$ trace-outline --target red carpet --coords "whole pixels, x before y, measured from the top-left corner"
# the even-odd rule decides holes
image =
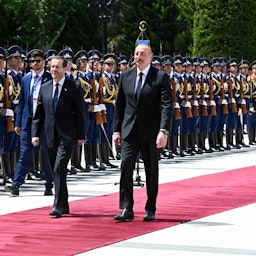
[[[144,205],[146,197],[144,188],[135,190],[135,220],[131,222],[117,223],[113,220],[113,216],[119,212],[118,207],[118,193],[71,202],[70,206],[72,214],[66,216],[59,219],[52,218],[47,214],[52,207],[48,207],[0,216],[0,254],[5,256],[12,255],[72,255],[127,239],[175,225],[186,221],[193,220],[256,202],[256,169],[254,166],[210,175],[201,176],[176,182],[167,183],[160,185],[157,209],[157,221],[150,223],[146,223],[142,221],[144,213]]]

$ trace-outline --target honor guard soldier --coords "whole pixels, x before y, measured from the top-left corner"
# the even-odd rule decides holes
[[[57,51],[53,49],[49,49],[45,54],[45,60],[46,64],[45,65],[45,69],[49,71],[50,69],[51,63],[51,59],[59,54],[58,53]]]
[[[240,146],[245,147],[249,147],[249,145],[245,144],[244,140],[243,135],[244,126],[246,125],[247,129],[247,134],[250,127],[251,127],[250,112],[249,113],[251,97],[250,86],[248,79],[248,74],[250,65],[249,61],[245,60],[242,60],[239,64],[239,74],[237,78],[240,85],[240,98],[239,102],[241,111],[240,109],[238,120],[237,123],[237,132],[236,136],[237,140],[238,141]],[[247,135],[250,136],[250,134]]]
[[[220,99],[220,78],[221,80],[220,73],[221,65],[219,59],[220,58],[213,58],[211,62],[211,69],[212,71],[210,77],[210,82],[212,86],[213,87],[209,89],[212,90],[213,98],[210,98],[211,103],[213,100],[216,108],[216,115],[211,115],[211,117],[208,137],[209,135],[209,145],[211,150],[216,151],[224,151],[224,150],[220,145],[220,140],[217,140],[217,134],[220,134],[220,131],[218,131],[218,126],[220,119],[221,111],[222,111]]]
[[[175,56],[173,59],[174,70],[173,74],[171,78],[171,87],[173,91],[173,100],[174,106],[173,117],[173,121],[171,129],[170,136],[168,143],[168,148],[170,151],[170,157],[174,157],[180,154],[178,151],[178,140],[180,132],[182,121],[181,122],[180,102],[181,104],[182,100],[180,97],[183,90],[183,81],[182,77],[183,67],[183,58],[180,56]]]
[[[251,97],[252,95],[251,101],[252,101],[250,109],[251,115],[251,123],[250,134],[251,134],[250,138],[251,140],[249,141],[250,145],[255,145],[256,143],[256,139],[255,141],[256,135],[256,61],[253,61],[251,64],[251,74],[249,78],[249,80],[251,84]]]
[[[85,99],[86,115],[86,131],[85,148],[84,153],[85,151],[86,168],[92,171],[98,171],[100,170],[99,166],[96,162],[97,154],[97,147],[100,141],[100,126],[104,121],[101,114],[105,111],[103,106],[103,111],[99,104],[99,88],[101,77],[101,55],[100,51],[94,49],[88,52],[89,59],[88,63],[89,68],[86,74],[86,76],[90,85],[90,90],[87,95]]]
[[[193,60],[189,57],[185,57],[184,59],[184,63],[185,71],[183,75],[183,84],[184,88],[183,95],[183,99],[182,105],[185,109],[186,114],[184,116],[183,114],[182,123],[182,139],[181,148],[183,148],[182,152],[183,150],[184,155],[192,155],[192,156],[196,153],[195,150],[195,138],[193,134],[196,129],[196,123],[198,118],[197,116],[193,116],[193,113],[192,108],[193,108],[192,104],[194,104],[193,99],[193,82],[194,80],[192,76],[192,70]],[[196,99],[195,101],[195,107],[199,106],[198,105],[198,103]]]
[[[6,141],[7,134],[10,132],[9,131],[14,129],[13,124],[13,111],[10,104],[9,95],[7,95],[8,99],[7,97],[6,99],[5,88],[9,94],[9,83],[7,75],[5,70],[4,69],[4,61],[6,57],[6,53],[4,48],[0,47],[0,150],[1,164],[1,168],[3,172],[3,185],[4,185],[8,182],[12,182],[12,177],[13,173],[11,172],[10,163],[10,153],[11,152],[7,151],[9,145],[5,145],[5,144],[10,142]],[[7,86],[7,88],[4,87]]]
[[[118,63],[117,67],[118,71],[117,70],[116,79],[118,85],[119,81],[119,80],[122,72],[128,69],[128,59],[126,55],[122,55],[118,57]]]
[[[209,80],[210,66],[209,68],[210,63],[208,59],[204,57],[204,58],[201,59],[200,65],[202,69],[202,70],[199,81],[200,87],[199,94],[199,114],[200,118],[198,127],[199,131],[198,140],[198,148],[202,150],[203,153],[211,153],[212,151],[207,148],[206,147],[205,142],[207,137],[208,127],[209,127],[211,112],[210,114],[209,89]]]
[[[233,149],[239,149],[240,147],[239,145],[235,145],[234,141],[233,136],[234,131],[237,129],[238,107],[239,97],[239,88],[240,88],[236,75],[237,75],[238,61],[237,59],[233,58],[228,61],[227,66],[227,74],[225,83],[227,83],[228,91],[228,109],[229,107],[228,119],[226,127],[226,148]]]
[[[192,96],[191,100],[192,106],[192,112],[193,118],[192,116],[191,123],[188,137],[189,139],[189,148],[191,149],[192,153],[201,154],[204,152],[199,148],[199,146],[196,150],[196,145],[198,146],[198,142],[199,132],[198,128],[200,119],[199,110],[199,100],[200,86],[201,68],[202,70],[201,65],[200,67],[201,62],[199,57],[196,57],[192,59],[192,64],[194,67],[194,73],[192,73],[192,69],[190,67],[188,71],[189,73],[190,71],[190,76],[192,76]]]
[[[92,99],[91,94],[91,87],[89,79],[86,74],[87,73],[88,63],[88,55],[87,51],[83,50],[79,50],[74,56],[73,62],[74,62],[77,68],[77,71],[75,77],[76,83],[80,85],[81,89],[83,90],[84,100],[85,113],[86,125],[85,124],[86,132],[87,136],[90,135],[92,127],[90,121],[91,123],[92,118],[90,117],[91,113],[91,112],[88,111],[91,110]],[[73,156],[73,163],[76,162],[76,166],[72,166],[75,171],[89,172],[90,170],[88,163],[92,162],[91,158],[92,152],[91,147],[90,150],[87,143],[85,143],[84,146],[84,156],[86,164],[86,168],[81,167],[81,155],[82,147],[75,147],[73,151],[72,158]]]
[[[227,59],[223,57],[222,56],[219,60],[220,65],[219,78],[220,83],[219,84],[220,89],[219,92],[219,97],[220,99],[218,103],[221,105],[221,108],[219,121],[217,129],[217,144],[221,150],[229,150],[230,148],[224,146],[223,141],[224,130],[226,126],[228,119],[229,110],[228,109],[228,87],[226,82],[227,68]]]
[[[134,60],[134,56],[133,55],[130,59],[128,64],[129,68],[130,69],[131,69],[137,66],[136,65],[136,64]]]
[[[7,62],[8,68],[7,72],[8,76],[9,86],[10,105],[14,112],[14,118],[13,123],[15,123],[16,116],[15,114],[18,108],[20,91],[22,75],[19,71],[22,63],[22,57],[21,59],[22,50],[19,46],[15,45],[10,47],[7,51]],[[11,178],[15,177],[14,176],[15,165],[16,165],[19,153],[19,136],[14,131],[6,133],[5,150],[6,154],[5,155],[7,167],[11,174]]]
[[[71,168],[72,169],[68,170],[69,174],[75,174],[79,171],[85,171],[85,170],[81,165],[81,161],[82,147],[80,146],[74,146],[71,157]],[[71,80],[75,80],[75,78],[72,73],[72,67],[74,55],[73,51],[68,47],[67,48],[60,51],[58,55],[61,56],[63,56],[67,61],[67,65],[65,75],[65,77],[71,79]]]
[[[106,107],[106,117],[107,121],[104,125],[104,129],[101,130],[100,146],[100,150],[99,154],[100,158],[100,165],[106,168],[116,168],[117,166],[110,163],[109,160],[109,156],[110,154],[109,149],[111,145],[113,129],[113,123],[115,103],[116,98],[118,90],[117,84],[114,75],[115,66],[117,62],[117,58],[112,52],[103,56],[103,71],[102,75],[103,85],[103,94],[104,92],[103,102]]]
[[[161,59],[162,64],[162,68],[171,78],[172,76],[172,71],[173,73],[172,66],[173,60],[171,56],[169,55],[164,55]]]
[[[102,110],[99,104],[99,84],[101,77],[101,63],[100,64],[101,57],[101,52],[95,49],[88,52],[88,59],[89,57],[88,66],[88,70],[86,74],[86,77],[90,86],[90,90],[85,98],[86,116],[86,136],[84,148],[86,164],[86,168],[92,171],[98,171],[100,170],[99,166],[96,162],[97,154],[97,147],[100,141],[100,124],[103,124],[102,114]]]
[[[21,59],[22,57],[22,63],[19,71],[22,75],[23,76],[30,72],[29,64],[28,66],[27,63],[27,52],[24,50],[22,50]]]
[[[152,58],[151,65],[156,68],[159,69],[161,69],[161,63],[162,65],[161,60],[162,59],[158,56],[154,55]]]

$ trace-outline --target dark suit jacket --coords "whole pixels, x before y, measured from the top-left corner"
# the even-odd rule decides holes
[[[137,128],[143,140],[148,140],[155,139],[160,129],[170,130],[172,111],[172,92],[170,86],[169,78],[166,73],[151,66],[148,73],[144,84],[138,101],[136,100],[135,91],[135,87],[137,72],[136,68],[123,72],[121,76],[116,104],[114,127],[114,132],[121,132],[121,138],[124,139],[129,135],[136,123]]]
[[[85,113],[83,97],[82,92],[80,87],[75,84],[75,82],[65,77],[65,81],[62,88],[57,104],[56,111],[54,110],[53,103],[52,95],[53,91],[53,80],[50,81],[42,85],[40,90],[36,112],[32,122],[32,137],[39,137],[43,122],[45,127],[46,143],[48,148],[52,148],[54,144],[54,134],[56,130],[58,136],[63,143],[67,146],[73,146],[76,140],[80,139],[81,140],[85,140]]]
[[[31,102],[30,95],[30,85],[32,77],[32,73],[29,73],[29,74],[23,77],[21,83],[21,89],[19,99],[19,103],[17,112],[16,117],[15,126],[24,129],[26,128],[28,123],[28,119],[31,113],[30,112],[30,106]],[[41,85],[46,82],[52,79],[52,77],[50,73],[46,71],[45,70],[42,76]]]

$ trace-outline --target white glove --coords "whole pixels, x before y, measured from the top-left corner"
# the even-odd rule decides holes
[[[222,99],[222,104],[225,105],[223,104],[227,105],[228,103],[226,99]]]
[[[174,108],[176,108],[180,109],[180,106],[178,102],[175,102],[175,104]]]
[[[214,100],[210,100],[210,105],[212,106],[216,106],[216,104]]]
[[[101,109],[99,105],[94,105],[93,108],[93,112],[101,112]]]
[[[13,110],[11,109],[6,109],[5,117],[6,116],[12,116],[10,117],[14,116]]]
[[[190,101],[187,101],[185,105],[185,107],[191,107],[191,105]]]
[[[106,107],[105,104],[99,104],[99,107],[102,109],[100,110],[106,111]]]
[[[196,100],[194,100],[194,106],[199,106],[198,101]]]

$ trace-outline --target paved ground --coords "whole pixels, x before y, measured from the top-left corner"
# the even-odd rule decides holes
[[[218,255],[222,256],[239,255],[256,255],[256,204],[252,204],[247,206],[228,211],[154,232],[105,247],[100,248],[78,255],[93,256],[121,256],[132,255],[163,256],[167,255],[198,256],[214,256]],[[247,166],[251,166],[256,164],[255,152],[256,146],[244,149],[227,151],[219,153],[206,154],[160,161],[160,183],[175,181],[207,174],[215,173]],[[118,191],[118,187],[113,184],[119,181],[120,170],[108,170],[105,171],[86,173],[68,176],[68,182],[70,197],[70,201],[88,197],[102,195]],[[4,192],[3,186],[0,185],[0,215],[45,206],[52,205],[52,197],[43,196],[44,188],[44,181],[28,181],[20,188],[20,197],[10,197],[8,193]],[[141,172],[142,179],[144,179],[144,171]],[[119,212],[118,208],[113,216]],[[111,161],[119,164],[119,161]]]

